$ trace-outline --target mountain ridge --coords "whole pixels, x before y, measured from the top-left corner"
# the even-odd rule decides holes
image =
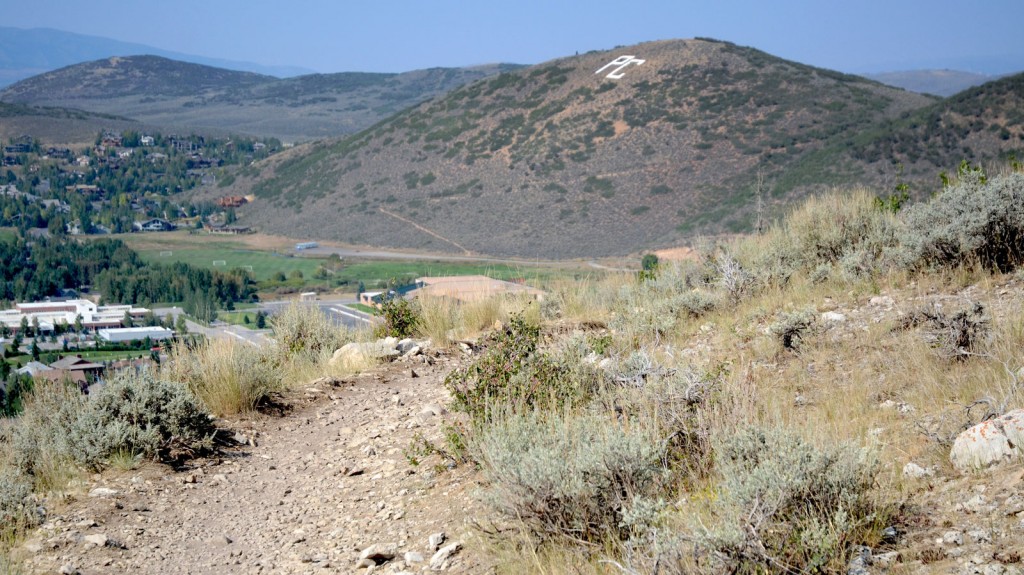
[[[258,177],[238,180],[236,191],[257,195],[259,205],[239,211],[247,221],[272,232],[294,229],[304,221],[323,239],[401,247],[427,246],[448,251],[460,245],[482,253],[526,257],[584,257],[621,254],[677,243],[690,235],[748,230],[755,216],[754,185],[759,169],[773,175],[805,153],[824,147],[824,141],[932,103],[936,99],[889,87],[863,78],[783,60],[760,51],[710,39],[651,42],[560,59],[469,84],[384,121],[354,137],[295,149],[264,165]],[[804,192],[787,190],[779,198],[768,196],[768,204],[782,204]],[[432,232],[428,235],[393,214]]]
[[[472,80],[518,67],[510,63],[460,68],[435,68],[398,74],[349,72],[330,74],[312,74],[283,79],[247,72],[234,71],[147,55],[108,58],[73,65],[20,81],[0,91],[0,102],[79,109],[97,113],[117,113],[149,124],[186,129],[212,129],[301,141],[352,133],[407,107]]]
[[[115,56],[154,55],[204,65],[281,77],[288,77],[312,73],[314,71],[298,66],[279,66],[200,56],[162,49],[144,44],[123,41],[99,36],[75,33],[49,28],[21,28],[0,26],[0,88],[26,78],[78,63]]]

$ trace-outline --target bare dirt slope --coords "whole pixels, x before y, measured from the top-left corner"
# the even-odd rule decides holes
[[[295,408],[285,416],[226,422],[239,441],[251,444],[228,449],[221,457],[195,462],[177,472],[163,466],[148,465],[136,470],[94,476],[62,510],[52,513],[43,529],[24,545],[29,572],[54,573],[331,573],[356,571],[361,552],[373,544],[397,554],[378,568],[379,572],[419,571],[428,568],[436,548],[429,543],[431,534],[445,533],[442,548],[453,543],[467,543],[472,534],[465,518],[474,516],[473,473],[465,466],[439,474],[426,463],[413,467],[403,453],[417,433],[438,440],[447,413],[441,406],[449,401],[441,381],[452,365],[443,357],[431,365],[399,362],[343,381],[318,381],[288,400]],[[489,569],[470,548],[459,549],[443,566],[447,572],[481,572]]]

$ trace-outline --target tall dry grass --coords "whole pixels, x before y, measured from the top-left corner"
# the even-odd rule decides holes
[[[161,367],[161,376],[168,380],[184,384],[199,398],[210,412],[220,416],[232,415],[253,410],[273,392],[282,390],[284,386],[279,357],[274,349],[226,339],[212,339],[193,346],[177,346],[172,349],[167,360]]]

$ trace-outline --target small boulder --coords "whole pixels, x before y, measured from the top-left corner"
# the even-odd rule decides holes
[[[416,341],[410,338],[406,338],[397,342],[396,348],[402,355],[407,354],[411,350],[417,347],[419,347]]]
[[[926,477],[933,476],[935,472],[933,468],[926,469],[913,462],[908,462],[903,468],[903,476],[914,479],[920,479]]]
[[[1016,409],[997,418],[977,424],[963,432],[956,438],[950,454],[951,461],[955,468],[961,471],[976,470],[986,468],[992,465],[1019,458],[1024,452],[1024,409]]]
[[[462,548],[461,543],[455,542],[440,549],[432,556],[429,563],[430,569],[435,570],[441,570],[445,568],[450,558]]]
[[[389,546],[378,544],[372,544],[361,552],[360,559],[361,564],[364,560],[368,560],[378,565],[390,561],[395,557],[396,553],[395,549]]]
[[[821,316],[821,321],[828,323],[840,323],[846,321],[846,315],[836,312],[828,311],[830,312],[824,312]]]
[[[98,497],[105,498],[112,497],[118,494],[118,491],[114,489],[102,487],[98,487],[91,490],[88,495],[94,498]]]
[[[84,537],[83,540],[84,543],[96,545],[98,547],[103,547],[107,545],[108,541],[108,537],[103,534],[92,534]]]

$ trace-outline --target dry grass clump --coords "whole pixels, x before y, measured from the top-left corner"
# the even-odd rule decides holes
[[[273,331],[278,362],[284,364],[293,361],[310,361],[314,363],[323,363],[340,347],[354,338],[348,330],[333,323],[317,306],[301,302],[294,302],[272,316],[269,323]]]
[[[253,410],[273,392],[282,390],[284,386],[281,373],[280,352],[270,347],[257,347],[250,344],[224,339],[213,339],[191,346],[177,346],[172,349],[167,360],[161,367],[161,375],[170,380],[182,383],[213,413],[222,416],[235,414]]]
[[[431,340],[434,345],[440,348],[448,347],[452,342],[459,337],[458,329],[461,325],[460,318],[460,306],[450,298],[442,297],[420,297],[417,301],[419,308],[419,320],[417,324],[417,335]]]
[[[813,196],[786,218],[782,224],[774,227],[763,237],[757,237],[736,248],[750,255],[750,265],[763,280],[774,282],[785,281],[797,272],[817,270],[817,275],[836,273],[837,277],[858,278],[881,270],[881,258],[886,251],[899,243],[903,228],[899,220],[889,211],[876,208],[872,194],[866,190],[860,189],[848,194],[834,193],[821,196]]]
[[[546,293],[540,304],[540,316],[545,320],[554,320],[561,319],[578,322],[602,322],[607,321],[619,288],[632,283],[632,277],[627,274],[609,274],[599,280],[589,277],[572,281],[558,281],[545,286]]]

